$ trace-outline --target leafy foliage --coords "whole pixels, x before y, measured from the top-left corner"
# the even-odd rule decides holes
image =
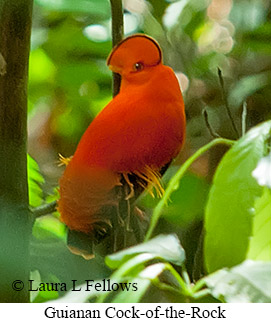
[[[230,269],[223,269],[216,272],[204,279],[207,285],[211,290],[213,296],[225,302],[252,302],[257,303],[270,302],[271,298],[270,287],[271,262],[260,262],[246,261],[243,263]]]
[[[260,260],[271,261],[271,234],[270,236],[271,228],[271,216],[270,218],[271,210],[271,198],[270,191],[266,187],[263,191],[262,196],[255,201],[255,207],[254,218],[253,222],[252,235],[250,240],[248,252],[247,254],[247,258],[256,260]]]
[[[71,291],[56,302],[86,302],[96,298],[97,302],[106,301],[107,297],[111,295],[111,302],[133,303],[138,302],[142,299],[148,288],[158,287],[162,291],[166,291],[172,298],[175,302],[188,301],[204,301],[209,300],[227,302],[270,302],[271,298],[270,289],[270,279],[271,269],[270,262],[257,262],[248,260],[237,266],[230,269],[222,269],[198,281],[195,285],[191,284],[189,280],[186,280],[182,277],[187,277],[186,271],[181,275],[172,267],[162,255],[158,256],[160,262],[154,263],[149,262],[154,256],[143,252],[143,250],[157,243],[163,243],[169,240],[171,246],[176,250],[181,249],[178,240],[173,236],[159,236],[140,246],[142,253],[134,256],[130,258],[134,250],[138,253],[139,247],[133,247],[108,257],[108,259],[112,258],[129,259],[121,265],[117,271],[110,278],[110,283],[114,284],[122,282],[126,282],[131,285],[136,284],[141,287],[135,292],[131,289],[117,292],[109,291],[95,291],[85,292],[85,285],[81,285],[83,292],[78,299],[74,297],[74,292]],[[170,275],[163,275],[166,271]],[[100,280],[93,283],[102,283]],[[178,258],[178,252],[174,255]]]
[[[52,0],[54,1],[48,0],[36,0],[36,3],[42,7],[46,8],[48,10],[52,10],[61,12],[80,13],[89,14],[96,18],[97,18],[97,16],[104,18],[108,18],[110,14],[110,9],[108,1],[102,0],[98,2],[94,0],[79,0],[75,3],[74,1],[70,0],[60,1],[62,0]]]
[[[121,251],[106,258],[106,264],[110,267],[114,269],[118,268],[122,264],[128,259],[132,256],[142,253],[152,254],[153,258],[162,257],[163,259],[173,263],[177,265],[181,265],[184,261],[185,257],[185,253],[182,247],[178,244],[178,240],[176,236],[167,236],[161,235],[154,238],[150,241],[129,248],[123,251]]]
[[[137,291],[127,290],[114,293],[112,302],[139,302],[146,292],[149,287],[153,284],[166,291],[172,294],[176,294],[180,297],[192,298],[198,295],[193,295],[192,288],[188,282],[188,285],[168,261],[172,262],[179,266],[183,265],[184,259],[184,252],[175,235],[162,235],[156,237],[149,241],[137,246],[129,248],[107,257],[106,263],[114,268],[118,267],[111,277],[109,282],[125,282],[138,285]],[[97,300],[98,302],[105,301],[108,296],[112,296],[109,291],[102,291]],[[96,292],[84,293],[85,301],[98,296]],[[63,298],[58,301],[68,302],[73,297],[71,291]],[[156,258],[158,262],[152,263]],[[162,274],[168,272],[169,276]],[[163,279],[163,283],[161,280],[161,274]]]
[[[163,211],[162,216],[169,222],[176,225],[181,226],[189,225],[193,220],[198,221],[202,220],[202,216],[204,211],[204,208],[208,194],[209,186],[205,179],[192,173],[187,173],[182,177],[178,186],[172,193],[170,197],[170,202],[167,206]],[[151,210],[156,206],[159,200],[158,198],[152,198],[148,193],[141,198],[140,204],[146,208]],[[173,165],[166,173],[163,179],[163,183],[166,187],[168,184],[170,179],[177,173],[178,167]],[[197,203],[194,202],[197,200]]]
[[[44,180],[41,174],[40,173],[39,168],[35,160],[28,155],[27,157],[28,167],[28,176],[29,196],[29,202],[30,206],[34,207],[39,206],[42,202],[42,187],[41,187],[44,182]]]
[[[271,123],[267,122],[252,129],[231,148],[224,156],[216,172],[206,208],[205,221],[205,229],[206,233],[205,242],[205,258],[207,269],[210,272],[221,268],[235,265],[243,261],[246,257],[249,241],[252,234],[252,223],[255,212],[254,206],[256,198],[261,195],[262,189],[252,175],[253,170],[256,168],[258,162],[264,155],[266,151],[266,143],[270,137]]]
[[[166,193],[162,201],[145,195],[138,204],[151,216],[151,228],[145,242],[106,257],[97,254],[95,259],[87,261],[71,254],[66,247],[66,229],[57,212],[35,219],[31,246],[31,263],[32,277],[38,282],[66,282],[76,278],[79,288],[87,277],[98,282],[108,278],[113,282],[136,283],[140,288],[135,292],[41,292],[32,294],[32,301],[41,302],[54,299],[58,302],[110,301],[115,302],[201,302],[270,301],[270,296],[264,287],[270,275],[270,182],[265,172],[270,168],[270,122],[259,123],[270,119],[271,86],[270,79],[270,45],[271,29],[269,20],[271,4],[269,0],[220,2],[203,0],[180,1],[144,0],[135,2],[125,1],[124,33],[145,32],[158,40],[163,50],[164,62],[172,67],[180,80],[185,100],[187,116],[187,143],[181,155],[168,170],[163,179]],[[111,49],[110,22],[110,1],[82,0],[35,0],[29,72],[29,152],[37,162],[29,157],[28,166],[30,205],[34,207],[57,199],[58,179],[63,169],[57,166],[58,154],[68,157],[72,155],[81,136],[94,117],[111,99],[111,73],[106,67],[105,60]],[[218,66],[223,72],[226,97],[239,133],[245,132],[245,126],[251,130],[240,139],[236,138],[228,117],[217,73]],[[220,138],[210,142],[210,133],[202,116],[203,107],[207,109],[209,122],[216,132],[224,138],[238,139],[221,160],[222,155],[232,142]],[[247,105],[247,116],[241,129],[241,117],[244,101]],[[202,222],[206,233],[205,238],[202,233]],[[213,273],[206,277],[206,270]]]

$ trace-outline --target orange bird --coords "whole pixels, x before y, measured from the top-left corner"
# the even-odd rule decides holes
[[[120,200],[124,197],[119,193],[124,186],[128,187],[124,199],[128,200],[134,198],[138,195],[134,190],[140,186],[149,189],[152,185],[160,196],[163,191],[160,181],[160,174],[164,166],[168,165],[179,152],[185,139],[185,119],[184,104],[178,81],[172,69],[162,64],[162,54],[158,43],[152,38],[143,34],[137,34],[126,38],[114,48],[108,58],[107,63],[112,71],[121,75],[121,84],[120,91],[91,123],[83,135],[73,156],[69,162],[60,180],[60,198],[58,202],[58,208],[63,222],[68,226],[70,230],[82,232],[96,238],[109,227],[112,226],[112,208],[117,208]]]

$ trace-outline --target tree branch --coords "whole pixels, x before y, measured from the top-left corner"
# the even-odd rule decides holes
[[[123,38],[123,13],[122,0],[110,0],[111,6],[112,26],[112,47],[116,46]],[[119,93],[121,81],[121,77],[118,73],[113,73],[113,96],[117,95]]]
[[[0,129],[0,198],[0,257],[1,261],[0,294],[0,302],[29,302],[28,282],[30,269],[29,262],[29,241],[32,223],[28,207],[27,157],[26,150],[27,133],[26,129],[27,115],[27,84],[32,8],[33,4],[32,0],[0,0],[0,7]],[[12,289],[12,282],[16,280],[20,280],[25,287],[20,292]]]
[[[210,134],[213,138],[217,138],[222,137],[214,131],[210,123],[209,124],[208,115],[206,108],[204,108],[202,113],[203,113],[204,118],[205,122]]]
[[[238,139],[239,137],[239,133],[236,126],[232,115],[230,110],[229,106],[225,89],[224,84],[223,75],[222,77],[222,72],[219,67],[218,70],[218,74],[221,87],[222,91],[222,96],[227,112],[228,115],[235,133],[237,137]]]
[[[32,209],[31,211],[35,218],[45,215],[50,214],[56,211],[57,203],[57,201],[53,201],[53,202],[46,204],[40,206]]]
[[[243,103],[242,118],[242,136],[245,135],[246,131],[246,126],[247,110],[247,103],[245,102]]]

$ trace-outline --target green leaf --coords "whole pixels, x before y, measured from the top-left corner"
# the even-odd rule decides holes
[[[157,40],[160,45],[162,49],[164,54],[167,52],[163,50],[164,48],[168,48],[168,41],[166,37],[164,29],[160,22],[155,18],[152,12],[148,9],[146,9],[144,13],[144,17],[142,25],[142,30],[147,34],[153,37]]]
[[[193,155],[188,158],[178,170],[175,175],[171,178],[164,193],[162,197],[154,209],[153,212],[150,223],[149,228],[145,236],[145,241],[149,240],[149,239],[152,234],[155,227],[156,226],[161,215],[164,207],[166,206],[170,199],[172,193],[178,189],[181,180],[185,173],[195,160],[201,156],[204,153],[214,146],[219,144],[232,145],[234,141],[223,138],[216,138],[196,151]]]
[[[36,219],[33,227],[33,234],[37,239],[41,239],[56,238],[66,241],[66,234],[67,230],[65,224],[61,222],[60,221],[59,219],[51,215],[44,215],[46,216],[39,217]]]
[[[42,202],[42,191],[41,186],[44,182],[43,176],[40,173],[38,164],[36,162],[31,156],[27,155],[28,171],[28,176],[29,196],[29,202],[30,206],[35,207],[39,206]]]
[[[169,222],[177,225],[181,227],[185,227],[195,220],[201,220],[208,194],[209,185],[207,184],[206,180],[202,178],[191,173],[186,174],[180,181],[178,189],[171,194],[170,199],[170,203],[163,210],[162,216]],[[151,197],[148,193],[141,199],[141,204],[146,208],[152,209],[156,206],[160,199]],[[168,170],[163,178],[163,182],[165,187],[166,187],[169,181],[176,173],[178,171],[178,167],[174,166]],[[194,203],[196,199],[197,203]]]
[[[271,262],[256,262],[248,260],[241,264],[230,269],[222,269],[203,279],[211,290],[212,295],[219,300],[229,302],[251,302],[256,303],[271,302]]]
[[[30,279],[34,281],[32,282],[31,283],[31,287],[33,291],[30,291],[30,298],[31,302],[36,303],[38,303],[51,300],[56,299],[58,298],[59,294],[57,291],[53,290],[39,290],[39,288],[44,288],[40,286],[41,282],[46,284],[50,280],[49,284],[52,283],[60,283],[60,282],[57,278],[52,275],[52,277],[44,282],[41,277],[39,270],[35,270],[30,272]]]
[[[52,62],[48,56],[45,51],[40,48],[31,51],[29,61],[29,82],[32,83],[40,83],[44,82],[45,83],[51,81],[54,77],[56,71],[54,63]]]
[[[132,287],[133,286],[137,286],[137,290],[132,289],[132,288],[127,291],[123,291],[118,294],[113,300],[114,303],[138,303],[144,295],[151,284],[151,281],[158,277],[166,268],[166,265],[163,263],[157,263],[149,266],[142,270],[135,279],[129,281],[128,283],[130,283]]]
[[[264,24],[261,25],[256,29],[252,31],[245,33],[243,37],[247,47],[249,47],[253,50],[257,52],[260,52],[270,54],[271,50],[271,46],[269,40],[271,36],[271,24],[269,21]]]
[[[92,90],[96,91],[95,90],[96,82],[104,80],[105,82],[110,80],[110,73],[105,64],[100,64],[97,62],[89,62],[83,63],[85,62],[76,63],[72,62],[74,63],[64,64],[60,67],[58,72],[57,79],[58,84],[64,87],[80,87],[83,83],[88,82],[92,82]]]
[[[97,43],[89,40],[82,32],[82,27],[77,24],[73,23],[73,24],[68,20],[57,26],[53,29],[48,29],[48,36],[47,41],[43,44],[43,48],[58,68],[70,63],[75,63],[79,61],[84,62],[87,58],[89,63],[89,58],[103,59],[102,63],[106,70],[106,65],[104,60],[112,49],[111,41]],[[97,71],[92,70],[92,72],[97,74]],[[91,75],[88,76],[91,78]]]
[[[93,299],[104,294],[109,294],[109,292],[105,289],[106,290],[101,290],[93,288],[91,290],[87,290],[86,285],[87,287],[86,283],[81,285],[76,286],[76,290],[81,290],[77,292],[73,290],[71,290],[65,294],[66,295],[52,302],[57,303],[83,303]],[[96,283],[102,286],[104,285],[104,280],[96,280],[92,283],[94,287]],[[115,279],[110,279],[110,283],[111,287],[113,283],[120,283],[120,281]]]
[[[129,259],[125,262],[113,273],[111,277],[112,279],[116,279],[120,281],[129,279],[133,277],[137,277],[138,273],[144,268],[145,264],[146,263],[152,260],[153,260],[154,256],[152,254],[148,253],[140,253]],[[100,302],[105,302],[106,298],[110,292],[109,291],[99,296],[97,301]]]
[[[147,279],[140,278],[136,278],[132,280],[128,282],[128,283],[136,285],[138,288],[135,292],[134,290],[124,291],[120,292],[113,300],[112,303],[138,303],[144,295],[151,284],[151,281]]]
[[[237,82],[231,91],[228,99],[231,106],[239,106],[251,95],[264,87],[269,84],[270,84],[271,77],[271,73],[269,72],[262,72],[264,73],[259,73],[259,74],[246,76]]]
[[[256,200],[255,207],[255,214],[253,220],[253,225],[252,236],[250,240],[247,258],[249,259],[271,261],[271,194],[269,189],[265,188],[261,197]]]
[[[252,217],[254,214],[254,207],[255,199],[261,195],[262,189],[252,175],[253,170],[255,169],[260,158],[262,158],[266,151],[266,140],[270,137],[271,121],[262,124],[252,129],[243,137],[227,152],[218,166],[208,200],[205,215],[205,241],[204,245],[205,257],[205,262],[208,272],[212,272],[220,268],[233,266],[243,261],[246,256],[250,237],[252,233]]]
[[[30,301],[33,302],[34,302],[36,297],[38,296],[39,292],[40,291],[34,289],[38,289],[39,285],[41,282],[41,278],[40,274],[38,270],[35,270],[30,272],[30,279],[33,280],[33,285],[32,283],[33,289],[33,291],[30,291]]]
[[[92,0],[75,0],[77,1],[71,0],[35,0],[35,3],[44,8],[48,10],[73,13],[79,13],[88,14],[97,19],[97,17],[105,19],[110,17],[110,8],[108,0],[98,0],[100,1]]]
[[[236,33],[246,35],[246,32],[256,30],[258,29],[256,28],[263,25],[267,17],[268,13],[265,6],[264,2],[260,1],[256,1],[248,5],[248,2],[244,1],[233,1],[230,16],[230,20],[234,25],[236,29]],[[247,49],[247,40],[246,38],[239,42],[241,46],[245,45]],[[255,40],[254,36],[251,38]]]
[[[181,266],[185,259],[185,253],[176,235],[160,235],[152,239],[147,242],[131,247],[106,257],[106,264],[111,268],[117,268],[129,259],[138,254],[144,253],[151,254],[154,258],[158,258]]]

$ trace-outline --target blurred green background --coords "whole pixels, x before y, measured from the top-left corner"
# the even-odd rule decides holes
[[[165,176],[165,183],[185,159],[212,138],[202,115],[203,108],[207,110],[209,121],[215,131],[224,137],[236,139],[236,135],[226,112],[217,70],[221,69],[228,101],[237,128],[241,136],[241,119],[244,101],[247,105],[247,129],[271,117],[270,103],[271,99],[271,0],[183,0],[179,1],[153,0],[124,0],[124,30],[126,35],[143,32],[155,38],[162,46],[165,63],[173,68],[180,82],[186,106],[187,124],[187,142],[182,152]],[[112,97],[112,76],[106,65],[106,58],[111,49],[110,0],[35,0],[29,72],[28,132],[29,136],[28,149],[30,154],[38,163],[42,178],[33,159],[29,162],[30,193],[31,206],[35,206],[55,199],[57,195],[56,187],[63,168],[58,166],[58,154],[68,157],[72,155],[81,136],[91,121]],[[192,267],[200,233],[202,216],[210,182],[217,164],[225,150],[219,147],[212,150],[193,165],[191,172],[184,177],[179,188],[172,196],[172,203],[165,211],[158,232],[178,232],[188,255],[187,268]],[[107,277],[109,272],[103,264],[103,258],[88,262],[70,254],[65,245],[65,226],[59,222],[57,214],[38,218],[33,228],[32,255],[32,273],[35,280],[59,282],[74,279],[81,280]],[[150,214],[156,201],[146,197],[140,202]],[[60,295],[44,292],[32,296],[37,302]]]

